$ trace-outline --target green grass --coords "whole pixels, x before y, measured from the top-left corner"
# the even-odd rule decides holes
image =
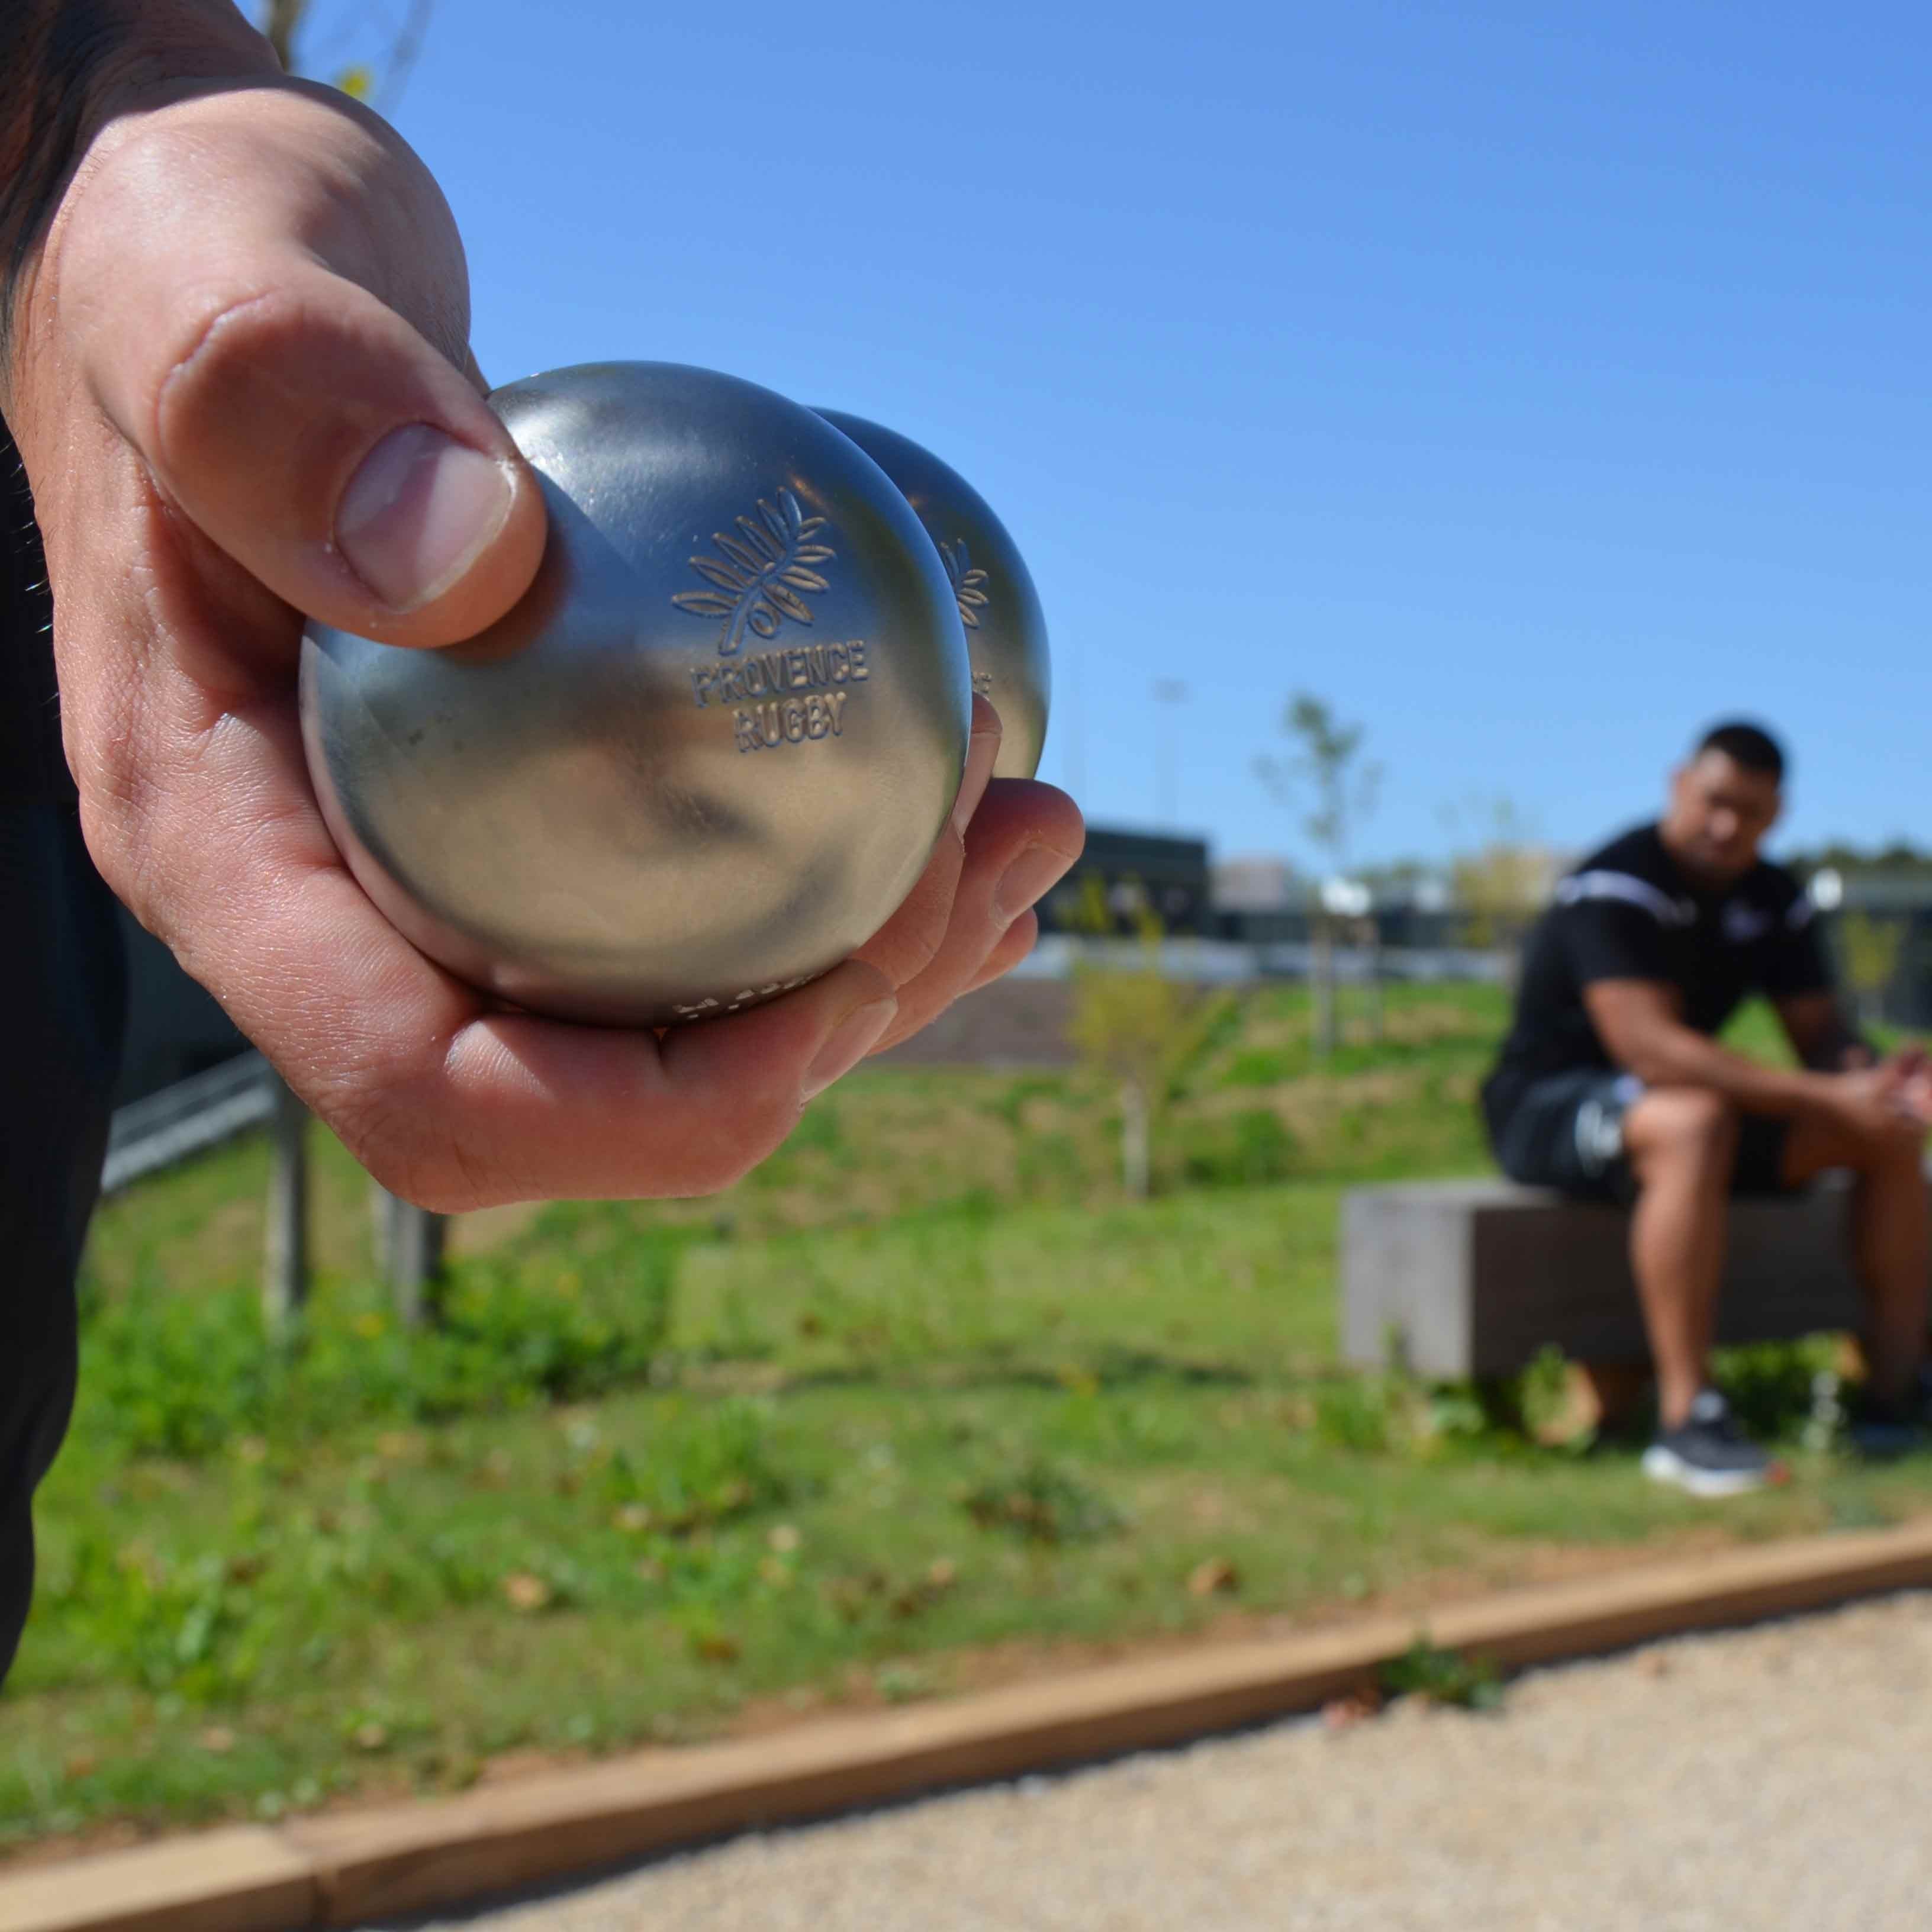
[[[1328,1070],[1310,1068],[1305,1003],[1270,992],[1220,1017],[1165,1108],[1154,1200],[1120,1198],[1112,1096],[1082,1076],[868,1071],[818,1104],[785,1152],[730,1194],[705,1203],[562,1206],[458,1228],[448,1328],[428,1337],[396,1334],[368,1276],[364,1185],[339,1148],[318,1144],[320,1273],[305,1347],[275,1348],[253,1315],[264,1158],[246,1143],[131,1190],[103,1210],[90,1252],[81,1408],[40,1508],[44,1561],[33,1623],[0,1708],[0,1842],[300,1809],[343,1793],[458,1788],[499,1753],[573,1754],[710,1734],[752,1706],[902,1700],[987,1680],[1046,1652],[1169,1636],[1234,1613],[1317,1621],[1498,1583],[1675,1540],[1758,1537],[1894,1520],[1918,1507],[1925,1462],[1867,1470],[1798,1443],[1810,1383],[1829,1342],[1734,1356],[1727,1370],[1757,1420],[1793,1445],[1795,1483],[1714,1511],[1643,1484],[1629,1451],[1550,1448],[1491,1426],[1477,1393],[1343,1372],[1334,1360],[1334,1241],[1340,1190],[1358,1177],[1480,1167],[1470,1100],[1502,1014],[1492,990],[1396,988],[1382,1046],[1357,1035]]]

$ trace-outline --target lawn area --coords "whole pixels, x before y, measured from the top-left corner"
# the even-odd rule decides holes
[[[1714,1511],[1642,1481],[1630,1449],[1547,1446],[1489,1427],[1472,1394],[1345,1372],[1334,1360],[1334,1242],[1339,1195],[1354,1179],[1480,1168],[1471,1100],[1503,1014],[1492,988],[1394,988],[1382,1042],[1356,1036],[1327,1069],[1310,1066],[1306,1003],[1280,991],[1216,1005],[1174,1080],[1157,1141],[1154,1198],[1121,1198],[1112,1096],[1087,1076],[872,1069],[815,1105],[790,1147],[737,1190],[704,1203],[562,1204],[460,1225],[443,1329],[398,1334],[368,1274],[367,1186],[342,1150],[318,1137],[317,1287],[305,1346],[284,1353],[264,1339],[254,1310],[266,1154],[244,1142],[120,1196],[99,1216],[87,1269],[82,1393],[72,1438],[42,1496],[43,1565],[33,1623],[0,1708],[0,1844],[290,1811],[351,1793],[457,1788],[513,1761],[692,1738],[828,1706],[912,1699],[1181,1633],[1334,1619],[1680,1545],[1889,1521],[1921,1508],[1927,1461],[1871,1470],[1800,1442],[1813,1372],[1832,1359],[1830,1342],[1738,1353],[1727,1370],[1750,1416],[1792,1444],[1793,1483]],[[1547,1367],[1528,1378],[1532,1413],[1548,1414],[1560,1377]],[[1761,1014],[1740,1037],[1772,1051]]]

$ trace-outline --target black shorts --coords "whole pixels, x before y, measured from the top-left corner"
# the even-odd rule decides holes
[[[1485,1109],[1493,1152],[1506,1174],[1521,1184],[1556,1188],[1581,1198],[1628,1203],[1636,1198],[1636,1181],[1624,1149],[1622,1128],[1624,1114],[1645,1089],[1634,1076],[1599,1069],[1582,1069],[1546,1076],[1531,1082],[1504,1110]],[[1790,1123],[1782,1118],[1748,1113],[1742,1116],[1731,1185],[1733,1195],[1777,1195],[1793,1191],[1783,1178],[1783,1161]]]
[[[0,797],[0,1010],[8,1016],[8,1037],[0,1058],[0,1678],[4,1678],[26,1616],[34,1574],[31,1499],[64,1436],[74,1394],[76,1350],[75,1280],[88,1220],[98,1192],[120,1041],[123,1001],[120,941],[112,899],[88,858],[71,802]]]

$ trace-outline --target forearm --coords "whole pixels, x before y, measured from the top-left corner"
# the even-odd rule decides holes
[[[1687,1026],[1659,1025],[1628,1044],[1622,1057],[1624,1064],[1649,1087],[1683,1086],[1701,1088],[1724,1094],[1745,1112],[1786,1117],[1809,1112],[1822,1103],[1831,1074],[1809,1068],[1793,1070],[1769,1066],[1727,1048]]]
[[[0,13],[0,369],[9,361],[20,287],[66,184],[88,141],[121,104],[166,83],[274,68],[272,53],[230,0],[7,0]]]

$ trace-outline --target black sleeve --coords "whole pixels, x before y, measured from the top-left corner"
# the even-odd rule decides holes
[[[1670,947],[1661,920],[1647,908],[1616,897],[1587,898],[1558,908],[1553,918],[1576,984],[1580,988],[1604,980],[1635,980],[1676,983]]]
[[[1796,893],[1779,916],[1777,926],[1763,942],[1758,976],[1762,992],[1772,998],[1784,998],[1833,990],[1833,977],[1809,897]]]
[[[0,420],[0,801],[68,796],[71,789],[61,749],[52,644],[52,608],[31,496],[16,448],[3,420]]]

